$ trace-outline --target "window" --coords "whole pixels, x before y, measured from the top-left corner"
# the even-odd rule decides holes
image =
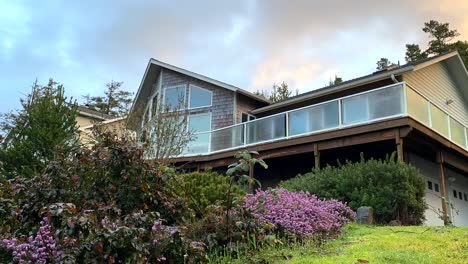
[[[210,133],[202,133],[205,132],[209,132],[211,129],[211,113],[191,115],[189,117],[188,127],[189,131],[195,133],[193,136],[193,140],[188,144],[188,153],[207,153],[210,149]]]
[[[433,186],[431,181],[426,182],[428,183],[428,188],[429,190],[433,190]]]
[[[211,113],[205,113],[207,114],[202,114],[190,115],[189,118],[189,129],[190,131],[195,133],[199,132],[203,132],[210,131],[211,129]]]
[[[246,113],[242,113],[241,116],[241,122],[243,123],[249,121],[255,120],[257,118],[254,116]]]
[[[457,198],[457,191],[455,190],[453,190],[453,194],[454,198]]]
[[[178,85],[180,86],[170,87],[165,89],[164,100],[165,105],[169,107],[172,110],[185,108],[185,97],[186,89],[185,85]]]
[[[208,107],[212,105],[212,92],[206,89],[202,88],[192,85],[190,85],[190,108]]]
[[[466,193],[464,193],[464,200],[467,201],[468,201],[468,197]]]
[[[436,183],[434,183],[434,186],[435,192],[439,192],[439,185]]]
[[[458,196],[461,201],[463,199],[462,194],[463,193],[459,192],[459,196]]]

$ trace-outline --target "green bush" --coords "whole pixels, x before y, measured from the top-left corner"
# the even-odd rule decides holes
[[[207,207],[218,202],[225,206],[227,202],[232,200],[233,197],[235,202],[245,195],[245,188],[235,182],[231,182],[233,179],[227,176],[209,170],[204,172],[196,172],[185,174],[178,174],[171,176],[168,182],[170,186],[172,186],[175,192],[182,197],[188,202],[188,206],[195,212],[197,217],[199,218],[204,214]]]
[[[168,263],[199,263],[204,260],[203,248],[186,237],[185,219],[189,217],[186,202],[168,188],[166,174],[167,169],[145,159],[143,155],[144,149],[125,137],[119,138],[108,132],[97,135],[97,142],[91,149],[83,148],[77,149],[72,157],[61,157],[49,163],[44,173],[33,178],[19,176],[10,180],[0,180],[0,263],[10,263],[14,257],[16,262],[25,263],[151,263],[163,262],[166,258]],[[52,250],[39,254],[34,250],[41,246],[44,231],[49,236]]]
[[[421,224],[424,219],[424,213],[426,206],[424,198],[425,192],[425,184],[422,176],[416,168],[405,163],[398,162],[393,155],[385,160],[372,160],[365,161],[361,156],[361,162],[341,164],[337,167],[328,166],[322,169],[314,169],[310,172],[280,183],[281,186],[291,191],[306,191],[326,199],[335,199],[346,202],[354,210],[361,206],[371,206],[374,210],[374,218],[377,223],[385,224],[392,220],[398,220],[403,224]]]

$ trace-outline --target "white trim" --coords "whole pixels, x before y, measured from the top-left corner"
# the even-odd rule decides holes
[[[191,110],[203,108],[208,108],[213,106],[213,98],[214,92],[208,89],[193,84],[189,84],[189,89],[187,102],[187,110]],[[192,89],[193,87],[197,88],[201,90],[204,90],[210,93],[210,104],[208,105],[196,107],[192,107],[190,106],[191,102]]]
[[[162,102],[163,105],[166,106],[165,97],[166,99],[166,91],[170,89],[176,89],[182,87],[184,88],[184,97],[183,108],[179,108],[178,111],[187,110],[186,106],[187,94],[187,84],[178,84],[180,85],[176,85],[165,87],[164,87]]]
[[[431,101],[427,100],[427,105],[428,113],[429,119],[428,117],[429,127],[432,128],[433,128],[432,119],[431,103]]]
[[[339,114],[338,121],[339,125],[338,126],[340,129],[343,125],[342,114],[342,101],[340,98],[338,101],[338,116]]]
[[[468,149],[468,130],[465,126],[464,128],[465,140],[465,146],[466,144],[465,148]]]

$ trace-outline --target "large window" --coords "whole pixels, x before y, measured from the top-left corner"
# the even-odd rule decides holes
[[[189,116],[188,128],[190,132],[195,133],[192,141],[189,143],[188,150],[189,153],[204,153],[209,151],[210,147],[210,133],[208,133],[211,130],[211,113],[202,114],[192,115]],[[204,134],[203,132],[208,132]]]
[[[190,103],[189,107],[191,108],[208,107],[212,105],[212,92],[203,88],[198,87],[193,85],[190,85]]]
[[[184,109],[185,107],[185,100],[186,86],[184,85],[178,85],[180,86],[169,87],[165,89],[164,100],[165,105],[169,107],[170,107],[171,110],[180,109]]]

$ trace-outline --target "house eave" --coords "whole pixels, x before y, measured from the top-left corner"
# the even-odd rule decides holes
[[[342,91],[363,85],[379,81],[390,78],[393,75],[397,76],[410,71],[414,71],[414,66],[408,66],[403,68],[397,69],[379,74],[373,75],[366,78],[354,81],[340,85],[330,88],[321,90],[313,93],[300,96],[287,100],[272,104],[252,111],[253,114],[257,114],[276,109],[283,107],[289,106],[295,104],[308,100],[330,94]]]

